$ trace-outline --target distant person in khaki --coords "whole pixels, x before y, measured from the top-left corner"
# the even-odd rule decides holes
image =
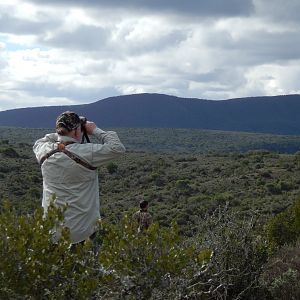
[[[138,232],[143,231],[149,228],[149,227],[152,223],[152,217],[150,213],[148,211],[149,202],[143,199],[140,202],[139,207],[140,205],[140,210],[136,212],[133,216],[134,221],[137,222],[138,226]]]
[[[37,159],[40,164],[43,178],[43,194],[42,205],[46,214],[52,198],[55,198],[55,205],[62,208],[66,208],[64,215],[65,218],[63,226],[70,230],[70,237],[72,244],[82,243],[91,236],[92,241],[95,236],[96,224],[100,217],[100,211],[98,177],[97,168],[107,161],[117,157],[125,152],[125,148],[119,139],[117,133],[113,131],[103,131],[93,122],[86,121],[84,117],[79,117],[76,113],[67,111],[58,116],[56,123],[56,133],[51,133],[40,139],[35,142],[33,149]],[[97,143],[83,143],[82,137],[84,133],[97,139]],[[61,227],[54,231],[54,239],[58,240],[60,236]]]

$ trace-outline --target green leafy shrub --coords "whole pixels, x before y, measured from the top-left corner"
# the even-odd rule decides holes
[[[93,270],[96,266],[94,258],[87,250],[75,253],[70,252],[69,245],[68,232],[64,230],[60,242],[56,244],[53,243],[51,233],[52,228],[62,221],[63,216],[61,211],[52,207],[49,210],[47,218],[43,218],[43,213],[40,208],[31,216],[17,216],[7,201],[1,210],[0,219],[0,291],[1,299],[81,299],[90,297],[99,280],[99,275]]]
[[[159,186],[163,186],[164,182],[162,178],[163,178],[162,173],[163,172],[152,172],[150,175],[150,181],[154,183],[155,185]]]
[[[63,230],[62,239],[57,243],[53,242],[51,234],[52,229],[63,221],[63,212],[53,206],[49,209],[47,217],[43,219],[43,212],[39,208],[33,215],[18,216],[6,202],[0,214],[0,298],[11,299],[115,299],[129,296],[133,299],[148,299],[154,291],[164,291],[171,277],[189,273],[196,265],[201,266],[206,256],[200,253],[193,246],[185,246],[178,233],[178,229],[175,224],[170,228],[160,228],[157,224],[153,224],[148,230],[138,234],[136,225],[126,218],[118,225],[103,223],[99,225],[100,234],[98,238],[102,244],[101,251],[96,255],[91,250],[91,242],[87,242],[85,246],[78,246],[74,251],[70,251],[70,243],[67,230]]]
[[[14,148],[10,147],[2,149],[1,148],[1,152],[5,157],[12,158],[17,158],[21,157],[19,155]]]
[[[261,279],[262,283],[269,292],[272,298],[276,300],[287,299],[300,299],[300,245],[299,243],[294,246],[284,246],[273,256],[265,267]]]
[[[102,234],[103,238],[101,251],[99,255],[99,259],[102,265],[106,268],[112,268],[118,275],[120,285],[114,289],[115,295],[126,295],[134,297],[133,299],[150,299],[154,290],[158,290],[162,291],[169,286],[169,279],[173,277],[179,276],[191,269],[196,265],[200,267],[203,262],[202,257],[198,258],[198,253],[194,246],[185,246],[181,238],[178,233],[178,227],[174,222],[170,228],[161,228],[156,224],[152,224],[148,230],[141,233],[138,233],[136,224],[132,223],[126,216],[119,227],[108,224],[102,224]]]
[[[270,220],[266,227],[266,232],[271,251],[275,249],[286,244],[295,243],[300,236],[300,195],[298,197],[295,204],[291,207],[280,213]]]
[[[118,165],[116,163],[112,162],[111,162],[109,163],[108,163],[106,167],[109,173],[112,174],[116,172],[117,172],[118,168]]]
[[[202,225],[199,227],[201,234],[185,241],[186,245],[192,245],[198,252],[198,259],[200,264],[195,264],[188,269],[186,268],[182,270],[179,276],[175,274],[169,277],[164,289],[155,289],[155,297],[152,291],[152,299],[201,299],[205,300],[212,299],[264,299],[266,291],[262,288],[259,280],[262,272],[262,268],[267,259],[267,252],[264,242],[257,235],[255,228],[256,218],[252,215],[241,219],[238,215],[228,210],[227,206],[218,208],[212,215],[205,216]]]
[[[266,187],[269,193],[273,194],[271,195],[276,195],[281,193],[281,191],[280,186],[279,186],[276,184],[272,183],[268,183],[267,185],[266,183]]]
[[[180,195],[181,194],[186,195],[190,195],[192,191],[192,186],[191,188],[190,181],[187,179],[180,179],[182,180],[177,180],[175,184],[175,191],[178,191]]]
[[[0,172],[4,173],[8,173],[12,170],[11,169],[8,164],[1,164],[0,167]]]
[[[213,214],[205,216],[198,229],[201,234],[188,239],[179,235],[179,227],[174,223],[169,227],[162,228],[157,224],[152,224],[148,230],[138,233],[136,224],[126,216],[120,223],[112,224],[102,221],[99,225],[98,241],[101,245],[99,253],[93,254],[90,241],[83,246],[78,246],[75,251],[71,251],[67,230],[63,230],[62,239],[54,245],[51,235],[52,229],[63,221],[63,213],[54,207],[50,208],[47,218],[43,218],[42,210],[38,209],[33,215],[18,216],[6,202],[0,214],[0,296],[5,299],[225,299],[261,299],[259,280],[266,257],[265,245],[255,231],[255,220],[252,215],[244,219],[229,210],[227,206],[217,209]],[[283,275],[282,279],[290,278],[294,280],[298,274],[294,271]]]
[[[201,298],[198,299],[264,299],[261,293],[259,280],[262,270],[262,266],[266,263],[267,257],[266,246],[257,233],[256,222],[257,218],[254,213],[242,218],[236,213],[228,209],[228,205],[216,209],[214,213],[205,217],[200,229],[202,233],[200,240],[201,246],[212,250],[214,254],[208,269],[199,282],[193,285],[194,292],[190,294]],[[199,287],[203,288],[203,286],[210,286],[205,292],[199,292]]]

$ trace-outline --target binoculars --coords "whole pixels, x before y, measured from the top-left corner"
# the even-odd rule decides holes
[[[90,140],[86,131],[85,127],[86,121],[87,123],[87,118],[83,116],[78,117],[80,118],[81,130],[83,134],[82,137],[81,143],[83,144],[84,142],[85,139],[87,143],[90,143]]]

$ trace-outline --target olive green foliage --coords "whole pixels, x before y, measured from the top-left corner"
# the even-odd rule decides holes
[[[0,298],[8,299],[114,299],[127,296],[132,299],[149,299],[154,289],[164,290],[169,277],[178,276],[191,270],[197,266],[201,267],[209,259],[205,253],[197,252],[194,246],[185,246],[175,224],[169,230],[159,228],[158,224],[153,224],[148,230],[142,233],[138,233],[137,226],[125,217],[122,223],[117,226],[102,222],[99,226],[99,237],[102,244],[99,254],[94,254],[91,250],[91,242],[87,242],[84,246],[79,245],[71,252],[68,231],[64,229],[62,238],[56,243],[52,240],[51,231],[63,221],[63,212],[52,206],[49,210],[47,217],[43,218],[42,211],[38,208],[33,215],[17,216],[9,204],[5,203],[0,214]]]
[[[226,207],[216,209],[213,214],[205,216],[199,234],[190,239],[186,239],[178,234],[178,227],[174,222],[170,228],[159,228],[158,224],[151,225],[149,229],[142,233],[138,233],[136,224],[131,222],[127,217],[118,225],[103,223],[101,229],[102,245],[99,258],[103,266],[114,270],[114,288],[109,295],[115,300],[121,295],[126,299],[166,299],[263,299],[265,293],[260,290],[259,279],[262,271],[262,267],[266,262],[267,254],[265,245],[257,238],[256,225],[256,219],[254,215],[246,217],[242,220]]]
[[[280,249],[270,260],[266,266],[264,267],[264,271],[261,277],[262,285],[266,287],[270,295],[270,298],[278,300],[285,299],[300,299],[300,246],[299,242],[294,245],[285,246]]]
[[[135,153],[129,152],[119,159],[100,168],[99,175],[101,194],[101,214],[111,222],[118,222],[124,213],[138,207],[136,195],[143,195],[150,204],[149,208],[154,220],[163,226],[169,226],[174,218],[180,226],[180,232],[187,236],[192,236],[197,230],[197,220],[202,217],[207,211],[211,212],[220,205],[229,202],[229,206],[238,211],[245,212],[253,209],[258,211],[267,219],[274,214],[280,213],[288,206],[293,203],[300,190],[300,161],[298,155],[278,154],[266,151],[254,151],[245,153],[213,154],[175,154]],[[6,199],[10,200],[18,213],[32,213],[40,204],[42,192],[42,179],[40,169],[32,151],[32,145],[24,143],[12,144],[6,141],[3,147],[8,148],[13,148],[19,157],[8,157],[0,152],[0,204]],[[276,187],[275,193],[270,186]]]
[[[300,208],[299,200],[294,204],[300,192],[300,154],[282,154],[266,151],[253,151],[234,153],[229,151],[246,151],[259,145],[273,141],[290,150],[289,144],[294,138],[261,136],[214,132],[179,130],[120,130],[120,137],[129,151],[121,158],[99,168],[101,212],[104,220],[99,226],[99,240],[102,244],[100,253],[93,255],[89,242],[74,252],[70,251],[67,231],[58,245],[54,245],[49,232],[57,222],[62,221],[62,213],[54,209],[47,219],[43,219],[41,210],[42,180],[40,169],[32,152],[32,143],[50,130],[5,129],[0,132],[0,231],[1,236],[0,247],[0,298],[11,299],[185,299],[273,299],[279,299],[285,287],[293,286],[297,296],[299,268],[293,268],[291,260],[276,272],[271,268],[272,258],[284,259],[285,252],[276,252],[282,245],[291,243],[290,247],[296,247],[299,236]],[[130,219],[131,214],[138,209],[137,195],[143,195],[149,202],[149,210],[155,223],[143,234],[138,234]],[[211,143],[213,137],[219,140],[218,144]],[[262,230],[267,222],[265,234]],[[157,153],[144,152],[150,150]]]
[[[277,135],[253,133],[211,130],[191,129],[159,128],[118,128],[113,130],[117,131],[119,136],[126,146],[127,151],[139,152],[144,151],[148,152],[173,153],[202,153],[200,154],[227,152],[246,152],[250,150],[265,150],[284,153],[294,153],[300,149],[300,137],[289,135]],[[33,144],[35,140],[50,132],[54,132],[53,128],[49,129],[31,128],[20,128],[0,127],[0,140],[2,140],[2,144],[10,144],[24,143]]]
[[[4,157],[14,158],[18,158],[19,156],[19,155],[14,148],[10,147],[8,147],[0,149],[0,151]]]
[[[295,204],[284,211],[280,213],[270,220],[266,227],[267,236],[270,244],[271,249],[277,248],[286,244],[294,244],[300,237],[300,197],[298,197]]]
[[[265,242],[260,238],[259,231],[258,216],[253,212],[242,217],[229,209],[227,205],[217,208],[212,215],[207,215],[201,224],[199,237],[198,241],[202,246],[212,250],[214,254],[211,260],[209,269],[206,275],[210,283],[210,295],[218,299],[247,299],[262,299],[264,295],[260,288],[260,284],[259,280],[262,270],[262,266],[267,262],[267,248]],[[200,285],[198,281],[194,286]],[[194,239],[194,244],[198,243]]]
[[[41,209],[37,209],[32,216],[17,216],[9,203],[5,203],[0,215],[0,299],[83,299],[90,296],[98,281],[99,274],[95,269],[96,266],[94,256],[87,251],[83,252],[71,253],[69,249],[68,231],[63,231],[63,236],[60,242],[56,244],[52,241],[51,230],[63,220],[63,213],[53,207],[50,207],[47,218],[43,218],[43,214]]]
[[[63,235],[59,242],[53,243],[51,231],[63,221],[63,212],[52,206],[49,210],[47,217],[43,218],[42,211],[38,208],[33,215],[18,216],[7,202],[0,213],[0,231],[1,235],[0,246],[0,298],[11,299],[173,299],[224,299],[225,294],[231,298],[252,295],[257,295],[256,279],[262,268],[261,250],[253,237],[253,219],[243,222],[237,220],[225,209],[218,209],[215,214],[205,216],[201,234],[188,241],[179,234],[178,227],[174,222],[170,228],[162,228],[157,224],[152,224],[148,230],[138,233],[136,222],[125,216],[120,223],[115,225],[102,221],[99,225],[98,240],[101,244],[100,251],[94,254],[89,240],[84,246],[78,245],[72,252],[67,230],[63,230]],[[212,235],[212,225],[216,229]]]
[[[117,171],[118,167],[118,165],[116,163],[112,162],[111,162],[106,165],[107,171],[111,174],[115,173]]]
[[[19,213],[26,213],[31,212],[36,208],[40,206],[40,202],[42,182],[41,172],[32,151],[32,145],[26,144],[16,144],[18,145],[9,144],[9,141],[5,141],[3,145],[0,144],[0,163],[0,206],[5,199],[9,199],[15,208]]]
[[[193,236],[197,229],[197,220],[203,217],[207,211],[211,212],[219,206],[229,202],[229,206],[236,211],[244,212],[255,210],[259,212],[266,220],[275,214],[281,212],[294,201],[300,190],[299,186],[300,176],[298,161],[295,155],[276,154],[271,152],[261,151],[255,151],[242,154],[214,154],[206,155],[164,154],[128,153],[117,161],[118,168],[116,172],[112,174],[105,168],[100,169],[99,174],[101,189],[101,196],[102,214],[112,222],[117,222],[123,213],[138,207],[137,195],[143,195],[149,202],[149,209],[153,216],[154,220],[165,226],[169,226],[174,218],[180,226],[180,232],[187,236]],[[274,193],[270,191],[269,185],[278,186],[278,191]]]
[[[112,268],[121,283],[111,291],[111,295],[116,297],[122,294],[124,296],[134,296],[134,299],[149,299],[152,295],[153,291],[158,290],[162,291],[169,286],[169,279],[192,271],[195,266],[201,267],[206,257],[199,257],[200,252],[196,251],[195,246],[187,246],[183,243],[183,239],[179,236],[177,227],[175,223],[169,228],[160,228],[158,224],[152,224],[148,230],[141,232],[138,231],[138,226],[126,216],[121,224],[117,225],[102,224],[101,232],[102,240],[102,246],[99,256],[99,260],[105,268]]]

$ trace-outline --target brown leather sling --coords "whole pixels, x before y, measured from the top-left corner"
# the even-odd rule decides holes
[[[98,168],[93,166],[75,154],[65,149],[65,146],[72,144],[75,142],[67,142],[63,143],[59,143],[56,149],[53,150],[49,152],[44,156],[41,158],[40,162],[40,166],[42,166],[43,162],[47,159],[54,154],[58,152],[61,152],[65,154],[77,163],[91,170],[95,170]]]

